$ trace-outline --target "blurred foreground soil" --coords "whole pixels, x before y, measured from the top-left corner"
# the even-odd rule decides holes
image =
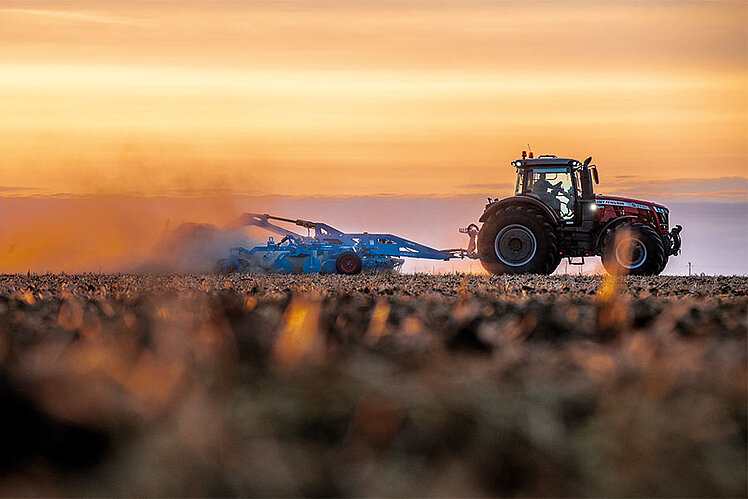
[[[448,275],[328,276],[145,276],[141,275],[0,275],[0,496],[103,496],[746,496],[748,277],[672,277],[605,279],[599,276],[504,277]]]

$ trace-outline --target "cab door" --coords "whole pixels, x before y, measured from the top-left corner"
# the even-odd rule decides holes
[[[575,182],[570,169],[561,167],[562,168],[537,168],[532,170],[528,176],[528,182],[526,193],[537,198],[547,205],[557,213],[561,219],[568,223],[573,223],[577,212],[577,198]]]
[[[583,168],[575,171],[574,175],[576,183],[578,187],[577,192],[579,193],[577,207],[578,205],[579,219],[580,222],[593,221],[595,217],[597,208],[591,175],[589,169]]]

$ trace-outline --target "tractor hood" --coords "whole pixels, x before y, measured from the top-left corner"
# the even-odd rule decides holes
[[[624,217],[649,225],[657,230],[661,235],[666,243],[666,255],[677,255],[681,247],[680,233],[682,228],[679,224],[670,230],[670,214],[668,209],[663,205],[647,201],[615,196],[595,195],[595,202],[597,206],[594,217],[594,221],[600,223],[616,223],[616,219]]]
[[[595,198],[598,205],[604,206],[608,205],[613,206],[618,206],[626,208],[633,208],[651,210],[658,212],[662,211],[666,212],[670,211],[665,206],[649,201],[635,199],[616,196],[600,195],[596,195]]]

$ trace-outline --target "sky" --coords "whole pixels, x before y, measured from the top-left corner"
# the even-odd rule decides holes
[[[259,1],[217,0],[147,1],[137,0],[79,1],[0,0],[0,196],[4,199],[102,199],[119,198],[228,199],[389,197],[444,199],[463,196],[509,195],[515,171],[508,164],[526,149],[581,159],[593,155],[601,176],[600,191],[668,202],[723,202],[748,206],[748,5],[742,1],[426,1],[351,0]],[[207,210],[204,218],[228,217],[246,205]],[[154,224],[162,226],[164,214],[154,214]],[[743,230],[748,233],[748,207]]]
[[[624,2],[401,1],[316,0],[263,2],[227,0],[67,2],[30,0],[2,0],[0,10],[0,168],[4,188],[44,194],[200,194],[217,190],[251,194],[346,196],[380,194],[456,194],[492,192],[512,183],[510,163],[528,144],[538,152],[581,158],[592,154],[610,187],[677,179],[683,191],[745,198],[747,168],[746,3],[723,1]],[[729,190],[702,180],[732,179]]]

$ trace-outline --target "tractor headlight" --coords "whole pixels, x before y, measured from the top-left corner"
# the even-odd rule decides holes
[[[596,211],[597,209],[597,205],[593,203],[593,204],[590,205],[591,212],[592,211]]]

